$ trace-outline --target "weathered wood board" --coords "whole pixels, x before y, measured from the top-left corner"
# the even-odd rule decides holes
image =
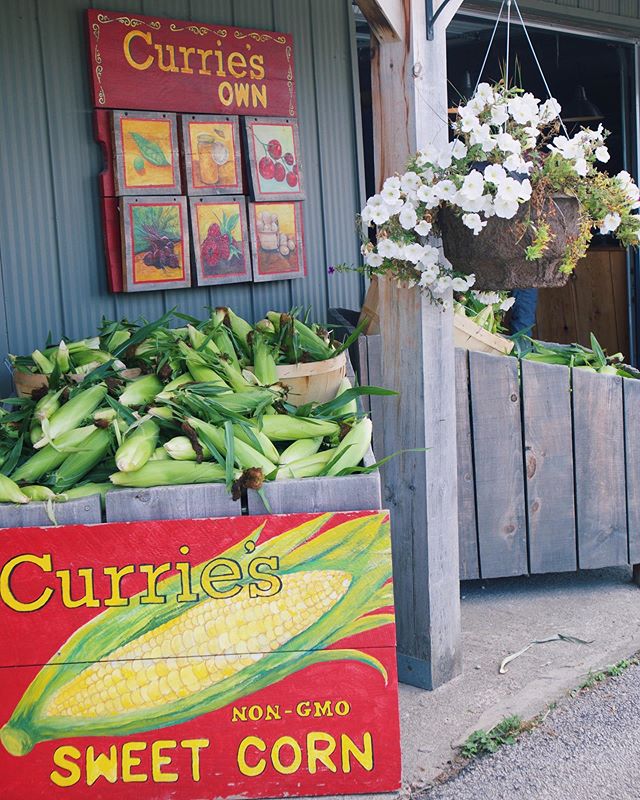
[[[46,527],[56,525],[93,524],[102,522],[100,495],[94,495],[62,503],[52,503],[47,514],[47,504],[43,502],[33,502],[24,505],[0,504],[0,529],[9,528]]]
[[[394,620],[388,512],[245,517],[61,527],[52,538],[49,528],[7,529],[0,540],[0,625],[6,642],[0,654],[4,687],[0,697],[0,796],[5,800],[87,800],[192,800],[196,797],[260,797],[389,792],[400,787],[400,753]]]
[[[474,448],[480,567],[482,578],[524,574],[528,572],[527,554],[520,396],[517,359],[497,357],[477,352],[469,352],[470,383],[472,396],[472,424]]]
[[[577,569],[576,531],[574,503],[574,469],[572,431],[570,371],[566,367],[525,360],[521,362],[527,506],[530,571],[534,573],[557,572]]]
[[[628,563],[627,535],[622,378],[592,373],[579,369],[573,369],[573,401],[576,493],[576,519],[578,531],[578,568],[593,568]]]
[[[475,481],[470,417],[468,351],[463,349],[456,349],[456,414],[457,436],[458,485],[458,521],[460,560],[460,579],[480,578],[479,565],[476,512],[475,501]]]
[[[224,484],[205,484],[199,485],[156,487],[141,489],[122,489],[116,492],[108,492],[105,498],[106,522],[187,519],[197,519],[211,517],[231,517],[241,515],[242,511],[240,502],[232,500],[231,496]]]
[[[627,512],[628,528],[629,560],[631,564],[640,564],[640,381],[631,379],[623,379],[626,478]]]

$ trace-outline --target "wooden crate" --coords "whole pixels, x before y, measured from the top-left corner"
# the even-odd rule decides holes
[[[105,500],[106,522],[188,519],[195,519],[238,516],[242,514],[242,504],[238,501],[233,501],[229,492],[224,484],[197,484],[193,485],[155,487],[142,489],[125,489],[107,493]]]
[[[257,491],[249,490],[247,494],[248,514],[253,515],[269,513],[279,514],[301,512],[376,510],[381,509],[381,483],[378,469],[370,473],[356,474],[340,477],[324,477],[297,479],[288,479],[265,483],[262,490],[271,508],[267,508]],[[371,466],[376,462],[371,449],[364,459],[364,466]]]
[[[462,313],[454,313],[454,342],[456,347],[465,349],[494,354],[507,354],[511,352],[514,346],[513,342],[500,335],[491,333],[480,326],[471,319]]]
[[[46,502],[32,502],[24,505],[0,504],[0,529],[9,528],[42,527],[55,525],[94,524],[102,522],[102,517],[100,495],[94,495],[62,503],[52,503],[52,511],[55,523],[47,513]]]

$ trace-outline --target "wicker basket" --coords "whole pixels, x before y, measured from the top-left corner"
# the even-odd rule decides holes
[[[323,403],[333,399],[336,395],[341,381],[346,375],[346,355],[344,352],[333,358],[324,361],[289,365],[277,365],[278,380],[289,388],[288,401],[294,405],[300,406],[310,402]]]

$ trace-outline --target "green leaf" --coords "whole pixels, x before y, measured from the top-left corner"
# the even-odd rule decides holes
[[[0,472],[6,476],[9,476],[16,466],[22,452],[23,446],[24,436],[20,435],[6,460],[3,464]]]
[[[161,148],[157,143],[152,141],[137,133],[134,132],[131,134],[142,155],[148,162],[156,166],[170,166],[170,162],[166,158]]]

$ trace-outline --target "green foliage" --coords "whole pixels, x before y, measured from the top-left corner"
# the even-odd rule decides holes
[[[525,250],[525,256],[527,260],[535,260],[541,258],[550,243],[552,236],[548,222],[542,222],[536,227],[532,222],[530,226],[534,234],[534,241]]]
[[[134,249],[136,253],[144,252],[150,248],[153,237],[165,236],[175,242],[180,241],[180,229],[178,208],[174,206],[134,206],[133,210],[134,230]]]
[[[517,714],[505,718],[493,728],[488,731],[480,730],[475,731],[469,736],[460,749],[461,755],[466,758],[472,758],[495,752],[500,747],[506,744],[513,745],[522,728],[522,720]]]

